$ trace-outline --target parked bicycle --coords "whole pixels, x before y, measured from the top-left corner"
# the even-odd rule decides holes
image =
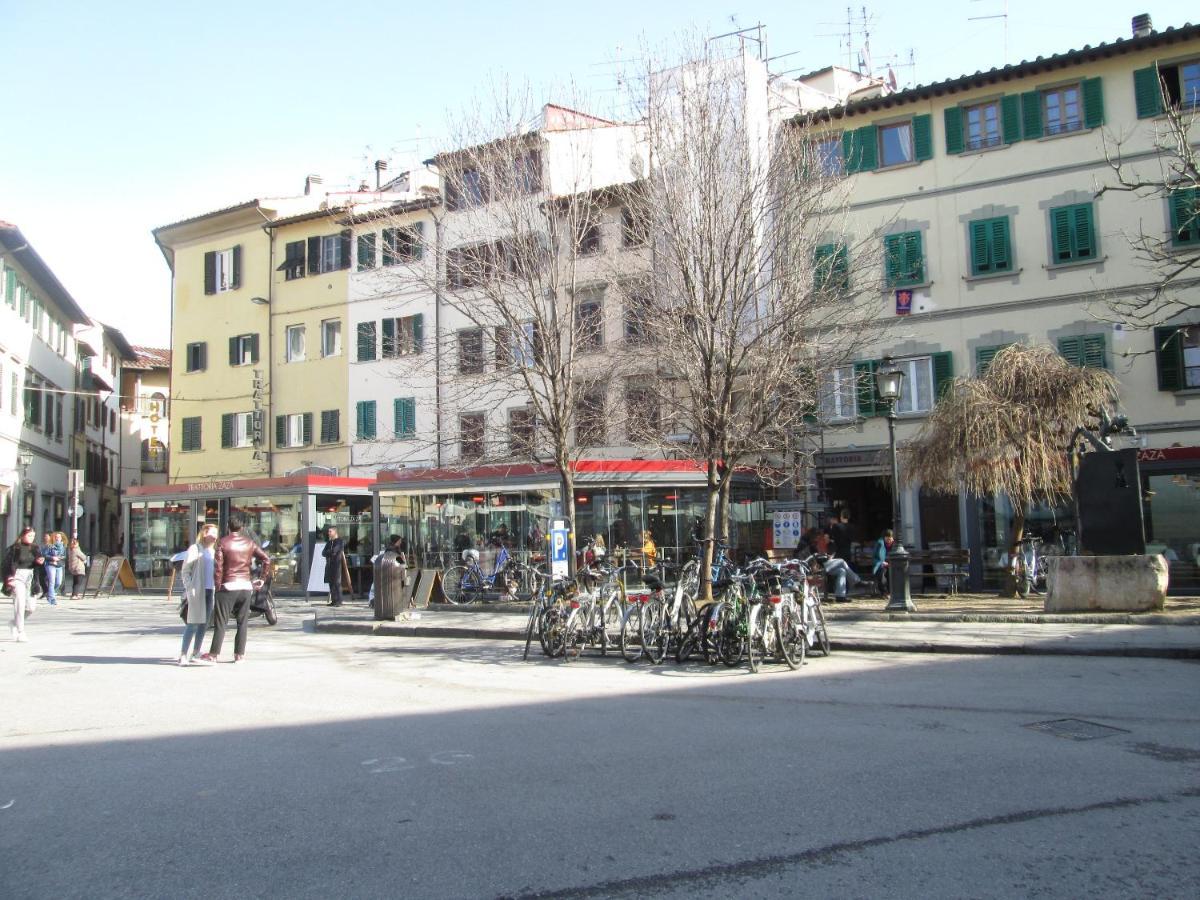
[[[530,597],[536,596],[544,581],[545,575],[535,568],[519,562],[508,553],[507,549],[500,546],[491,573],[485,573],[481,567],[479,550],[472,548],[462,551],[463,564],[451,566],[444,571],[442,577],[442,588],[447,601],[453,604],[462,605],[488,600],[515,601],[523,595]]]

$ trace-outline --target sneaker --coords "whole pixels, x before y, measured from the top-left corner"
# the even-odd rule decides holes
[[[202,653],[199,658],[201,662],[208,663],[217,663],[217,657],[210,653]]]
[[[244,659],[244,654],[235,654],[233,662],[236,663],[242,662]]]
[[[178,666],[184,667],[190,665],[190,661],[186,654],[181,654],[178,658]]]
[[[191,657],[191,664],[194,665],[209,666],[213,665],[213,659],[206,654],[196,655]]]
[[[17,633],[15,640],[22,643],[28,642],[28,638],[24,630]]]

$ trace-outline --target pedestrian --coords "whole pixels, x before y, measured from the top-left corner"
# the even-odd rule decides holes
[[[66,569],[65,565],[67,557],[67,538],[63,532],[53,532],[53,541],[54,555],[51,560],[53,567],[49,572],[53,577],[54,592],[56,597],[61,593]]]
[[[651,533],[648,529],[642,532],[642,555],[646,571],[656,568],[658,550]]]
[[[342,571],[345,551],[343,541],[338,536],[337,528],[330,525],[327,529],[327,540],[323,549],[322,554],[325,560],[325,574],[330,594],[329,606],[338,607],[342,606]]]
[[[57,605],[56,570],[61,571],[60,566],[62,559],[65,554],[65,549],[60,553],[59,549],[61,545],[57,543],[57,534],[53,532],[47,532],[44,537],[44,541],[41,547],[43,582],[43,586],[47,603],[52,606]]]
[[[185,626],[178,664],[184,666],[194,662],[205,662],[201,650],[208,623],[213,619],[215,602],[215,559],[214,548],[217,542],[217,528],[207,524],[199,533],[196,541],[187,551],[181,570],[184,600],[186,605]],[[193,646],[189,655],[189,642]]]
[[[87,557],[79,546],[78,539],[72,538],[69,543],[66,562],[67,570],[71,577],[71,592],[70,599],[74,600],[81,599],[86,588]]]
[[[852,550],[850,519],[849,509],[842,508],[840,514],[836,516],[829,529],[829,554],[840,558],[849,561]]]
[[[36,532],[32,527],[26,526],[12,545],[6,550],[0,570],[4,583],[3,592],[13,598],[13,615],[11,633],[14,641],[23,642],[28,640],[25,631],[25,620],[34,610],[32,587],[36,570],[42,567],[44,559],[36,542]]]
[[[875,546],[873,572],[878,592],[882,595],[889,594],[889,565],[888,558],[889,552],[894,544],[894,534],[892,529],[885,529]]]
[[[264,566],[269,565],[269,557],[252,539],[243,533],[244,522],[237,516],[231,518],[228,525],[229,533],[217,543],[214,555],[214,584],[216,588],[214,635],[209,652],[201,657],[202,661],[218,661],[221,652],[229,617],[234,612],[237,616],[237,628],[234,650],[234,663],[242,661],[245,653],[251,592],[254,586],[251,576],[251,564],[254,559]]]

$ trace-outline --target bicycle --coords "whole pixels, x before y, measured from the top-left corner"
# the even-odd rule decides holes
[[[501,547],[491,574],[485,574],[480,565],[479,552],[473,548],[462,552],[463,564],[448,567],[442,574],[442,590],[448,602],[455,605],[465,605],[489,599],[488,593],[498,593],[497,600],[516,600],[520,592],[536,597],[544,581],[544,573],[533,567],[521,563],[509,555],[506,549]]]
[[[1021,549],[1018,553],[1013,554],[1010,563],[1012,575],[1015,581],[1017,594],[1024,599],[1031,593],[1040,594],[1037,584],[1040,575],[1044,586],[1046,569],[1043,557],[1038,551],[1038,547],[1042,542],[1041,538],[1026,534],[1020,541]]]
[[[682,580],[677,583],[669,604],[664,596],[664,583],[655,575],[646,575],[643,579],[654,595],[641,611],[641,630],[642,646],[651,662],[659,665],[669,652],[673,642],[678,645],[688,631],[696,615],[695,601],[685,593]]]
[[[539,591],[531,605],[526,627],[523,659],[527,660],[533,637],[537,636],[545,656],[553,658],[563,655],[566,649],[567,627],[571,612],[569,604],[575,589],[574,583],[560,577],[549,582],[543,590]]]

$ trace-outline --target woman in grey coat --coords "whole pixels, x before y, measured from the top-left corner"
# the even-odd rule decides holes
[[[213,549],[217,540],[217,530],[215,525],[206,525],[201,531],[196,542],[188,549],[181,571],[185,599],[187,604],[186,623],[178,664],[184,666],[198,662],[201,648],[208,624],[212,620],[215,593]],[[192,642],[192,649],[189,655],[188,642]]]

